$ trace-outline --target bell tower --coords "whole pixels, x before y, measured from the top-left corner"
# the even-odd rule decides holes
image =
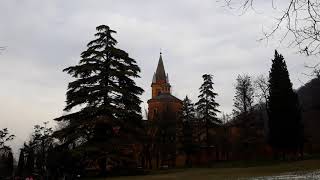
[[[154,73],[151,86],[152,88],[152,98],[154,98],[164,93],[169,94],[172,92],[170,90],[171,86],[169,82],[168,75],[165,72],[164,66],[162,58],[162,54],[160,51],[160,55],[157,68],[155,73]]]
[[[161,52],[160,55],[155,73],[154,73],[151,85],[152,89],[152,97],[147,101],[148,105],[148,121],[153,122],[162,122],[160,123],[156,123],[150,127],[149,131],[149,135],[153,137],[158,133],[164,133],[166,138],[162,142],[166,150],[164,150],[155,145],[156,152],[160,152],[161,156],[159,160],[160,164],[166,163],[171,167],[175,167],[176,147],[176,135],[177,123],[179,119],[182,106],[182,101],[176,97],[171,94],[171,86],[169,82],[168,75],[165,71]],[[159,164],[155,165],[158,166]]]
[[[168,75],[165,71],[162,57],[162,53],[160,51],[160,55],[155,73],[154,73],[151,85],[152,91],[152,95],[151,99],[148,100],[148,120],[153,120],[157,119],[162,120],[167,120],[174,121],[177,119],[178,111],[179,113],[182,106],[182,101],[177,98],[171,94],[171,86],[169,82]]]

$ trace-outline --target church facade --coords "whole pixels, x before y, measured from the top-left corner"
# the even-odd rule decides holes
[[[176,166],[177,148],[177,141],[176,137],[177,127],[182,106],[182,101],[176,97],[171,94],[171,86],[169,81],[168,74],[166,74],[162,57],[162,54],[160,53],[158,64],[152,80],[151,87],[152,93],[151,99],[147,100],[148,106],[148,117],[147,125],[148,123],[147,133],[149,138],[149,143],[145,145],[144,160],[144,166],[148,168],[175,167]]]

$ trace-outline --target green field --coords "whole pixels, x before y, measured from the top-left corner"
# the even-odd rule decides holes
[[[252,177],[271,176],[285,174],[290,173],[301,174],[320,170],[320,160],[319,159],[315,160],[308,160],[289,162],[272,162],[253,164],[255,163],[248,163],[248,167],[244,167],[246,163],[240,162],[226,163],[222,163],[210,168],[192,168],[186,169],[162,170],[151,172],[151,174],[143,176],[132,176],[120,177],[106,178],[104,179],[121,180],[141,180],[145,179],[152,180],[201,180],[227,179],[246,179]],[[105,180],[102,178],[98,179],[91,179],[94,180]]]

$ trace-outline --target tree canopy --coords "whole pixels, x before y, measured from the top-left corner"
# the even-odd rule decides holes
[[[72,76],[75,80],[69,83],[66,95],[66,106],[64,110],[69,113],[54,120],[67,122],[66,126],[53,134],[64,142],[68,144],[72,143],[74,147],[85,146],[91,150],[104,153],[117,152],[116,145],[130,143],[136,137],[131,134],[139,133],[138,129],[141,128],[141,118],[142,120],[140,105],[141,101],[139,97],[142,94],[143,90],[135,84],[134,78],[139,78],[140,69],[135,60],[129,57],[128,53],[120,49],[116,48],[117,40],[112,36],[117,32],[105,25],[101,25],[96,28],[97,32],[94,39],[87,44],[87,49],[81,53],[81,58],[78,64],[67,68],[63,70]],[[127,132],[119,134],[125,134],[127,137],[120,137],[118,132]]]
[[[216,108],[219,106],[215,99],[218,94],[213,91],[213,86],[212,75],[208,74],[205,74],[201,77],[203,77],[203,83],[199,89],[200,91],[200,95],[198,96],[199,100],[198,101],[195,105],[197,106],[196,108],[201,120],[205,123],[206,130],[206,134],[207,146],[209,143],[209,129],[213,124],[217,125],[222,123],[220,119],[217,118],[217,113],[221,112]]]

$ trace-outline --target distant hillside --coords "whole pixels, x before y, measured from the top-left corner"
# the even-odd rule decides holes
[[[303,112],[303,119],[305,127],[305,133],[308,139],[308,140],[312,142],[312,144],[319,144],[319,151],[320,149],[320,130],[319,132],[320,126],[320,80],[318,77],[317,79],[313,79],[309,82],[307,83],[303,86],[299,88],[297,92],[298,92],[299,98],[302,106]]]

